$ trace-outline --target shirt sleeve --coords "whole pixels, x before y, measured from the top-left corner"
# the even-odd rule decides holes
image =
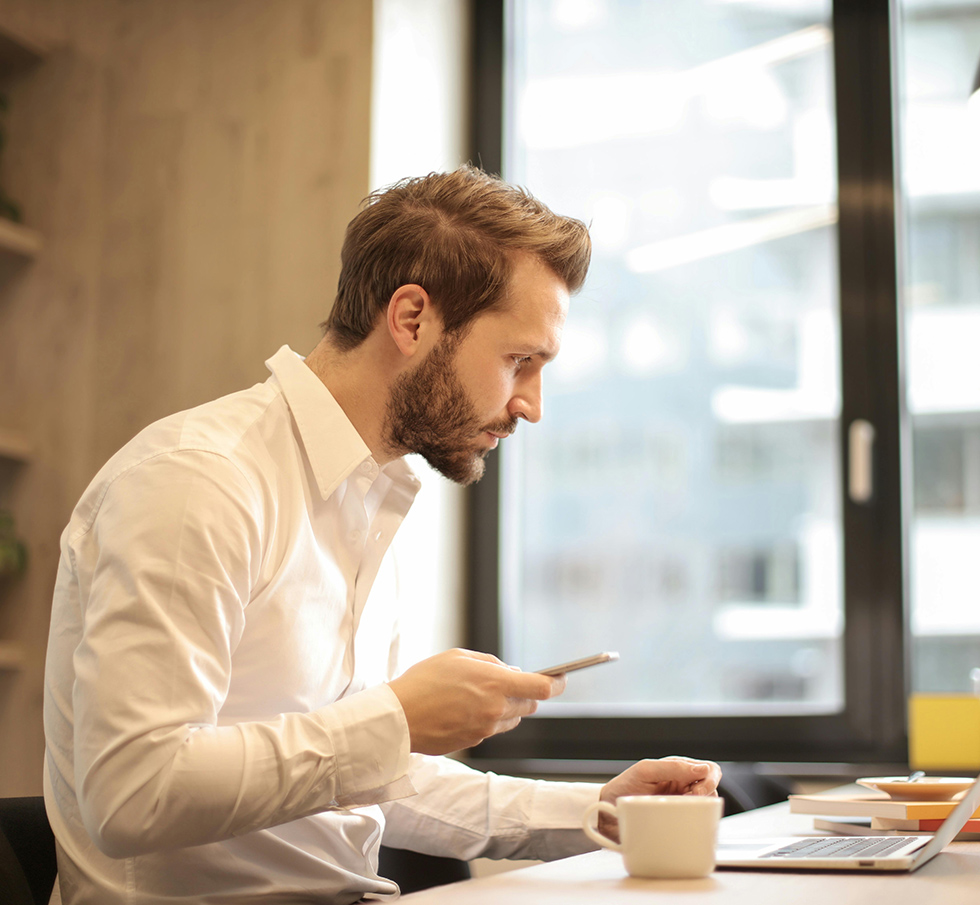
[[[480,772],[452,759],[413,754],[410,775],[419,794],[412,798],[393,800],[381,805],[386,817],[384,843],[392,847],[466,860],[477,857],[531,859],[549,861],[597,849],[581,829],[586,807],[598,799],[601,786],[595,783],[532,780]]]
[[[258,570],[262,539],[256,494],[237,466],[207,451],[158,455],[112,480],[90,527],[69,541],[69,555],[76,564],[77,594],[84,621],[82,638],[74,653],[74,763],[76,790],[82,819],[95,844],[108,856],[121,857],[217,841],[329,809],[360,806],[415,792],[409,779],[408,727],[396,696],[386,685],[368,689],[310,713],[286,713],[272,719],[219,726],[219,712],[229,690],[232,656],[243,631],[246,607]]]

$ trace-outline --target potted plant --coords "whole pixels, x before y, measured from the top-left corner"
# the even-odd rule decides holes
[[[17,575],[23,572],[26,566],[27,552],[25,545],[16,537],[13,514],[6,510],[0,510],[0,576]]]

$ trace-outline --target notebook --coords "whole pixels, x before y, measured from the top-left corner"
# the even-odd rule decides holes
[[[952,841],[980,805],[980,775],[933,836],[853,836],[791,837],[767,839],[750,839],[718,843],[715,862],[719,868],[870,871],[914,871],[930,860]]]

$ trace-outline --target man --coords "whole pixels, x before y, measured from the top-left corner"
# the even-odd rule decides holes
[[[437,655],[396,676],[397,635],[393,580],[383,557],[419,486],[402,456],[417,451],[449,478],[466,485],[482,476],[484,456],[522,420],[540,420],[542,367],[557,354],[569,297],[585,279],[591,246],[583,224],[556,215],[527,194],[471,168],[404,182],[373,197],[347,228],[338,293],[321,341],[304,361],[285,346],[269,360],[268,382],[151,425],[109,460],[83,495],[63,535],[47,660],[45,797],[59,848],[60,891],[66,903],[348,902],[397,894],[397,886],[376,874],[378,843],[444,855],[553,858],[592,849],[578,825],[586,804],[630,792],[715,794],[718,766],[679,758],[641,762],[606,785],[546,783],[481,774],[443,756],[511,728],[564,686],[564,680],[523,673],[486,654],[455,650]]]

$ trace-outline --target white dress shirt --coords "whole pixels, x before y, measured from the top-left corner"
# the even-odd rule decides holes
[[[396,573],[385,554],[417,491],[419,482],[403,459],[380,468],[336,401],[300,358],[285,346],[266,363],[273,375],[263,384],[162,420],[145,429],[106,464],[85,491],[63,534],[46,664],[44,789],[48,813],[58,842],[60,891],[65,905],[280,902],[344,903],[398,894],[396,885],[376,874],[379,841],[432,854],[550,859],[593,849],[579,828],[581,814],[598,793],[593,784],[536,782],[479,773],[451,760],[411,755],[404,711],[386,683],[397,670]]]

